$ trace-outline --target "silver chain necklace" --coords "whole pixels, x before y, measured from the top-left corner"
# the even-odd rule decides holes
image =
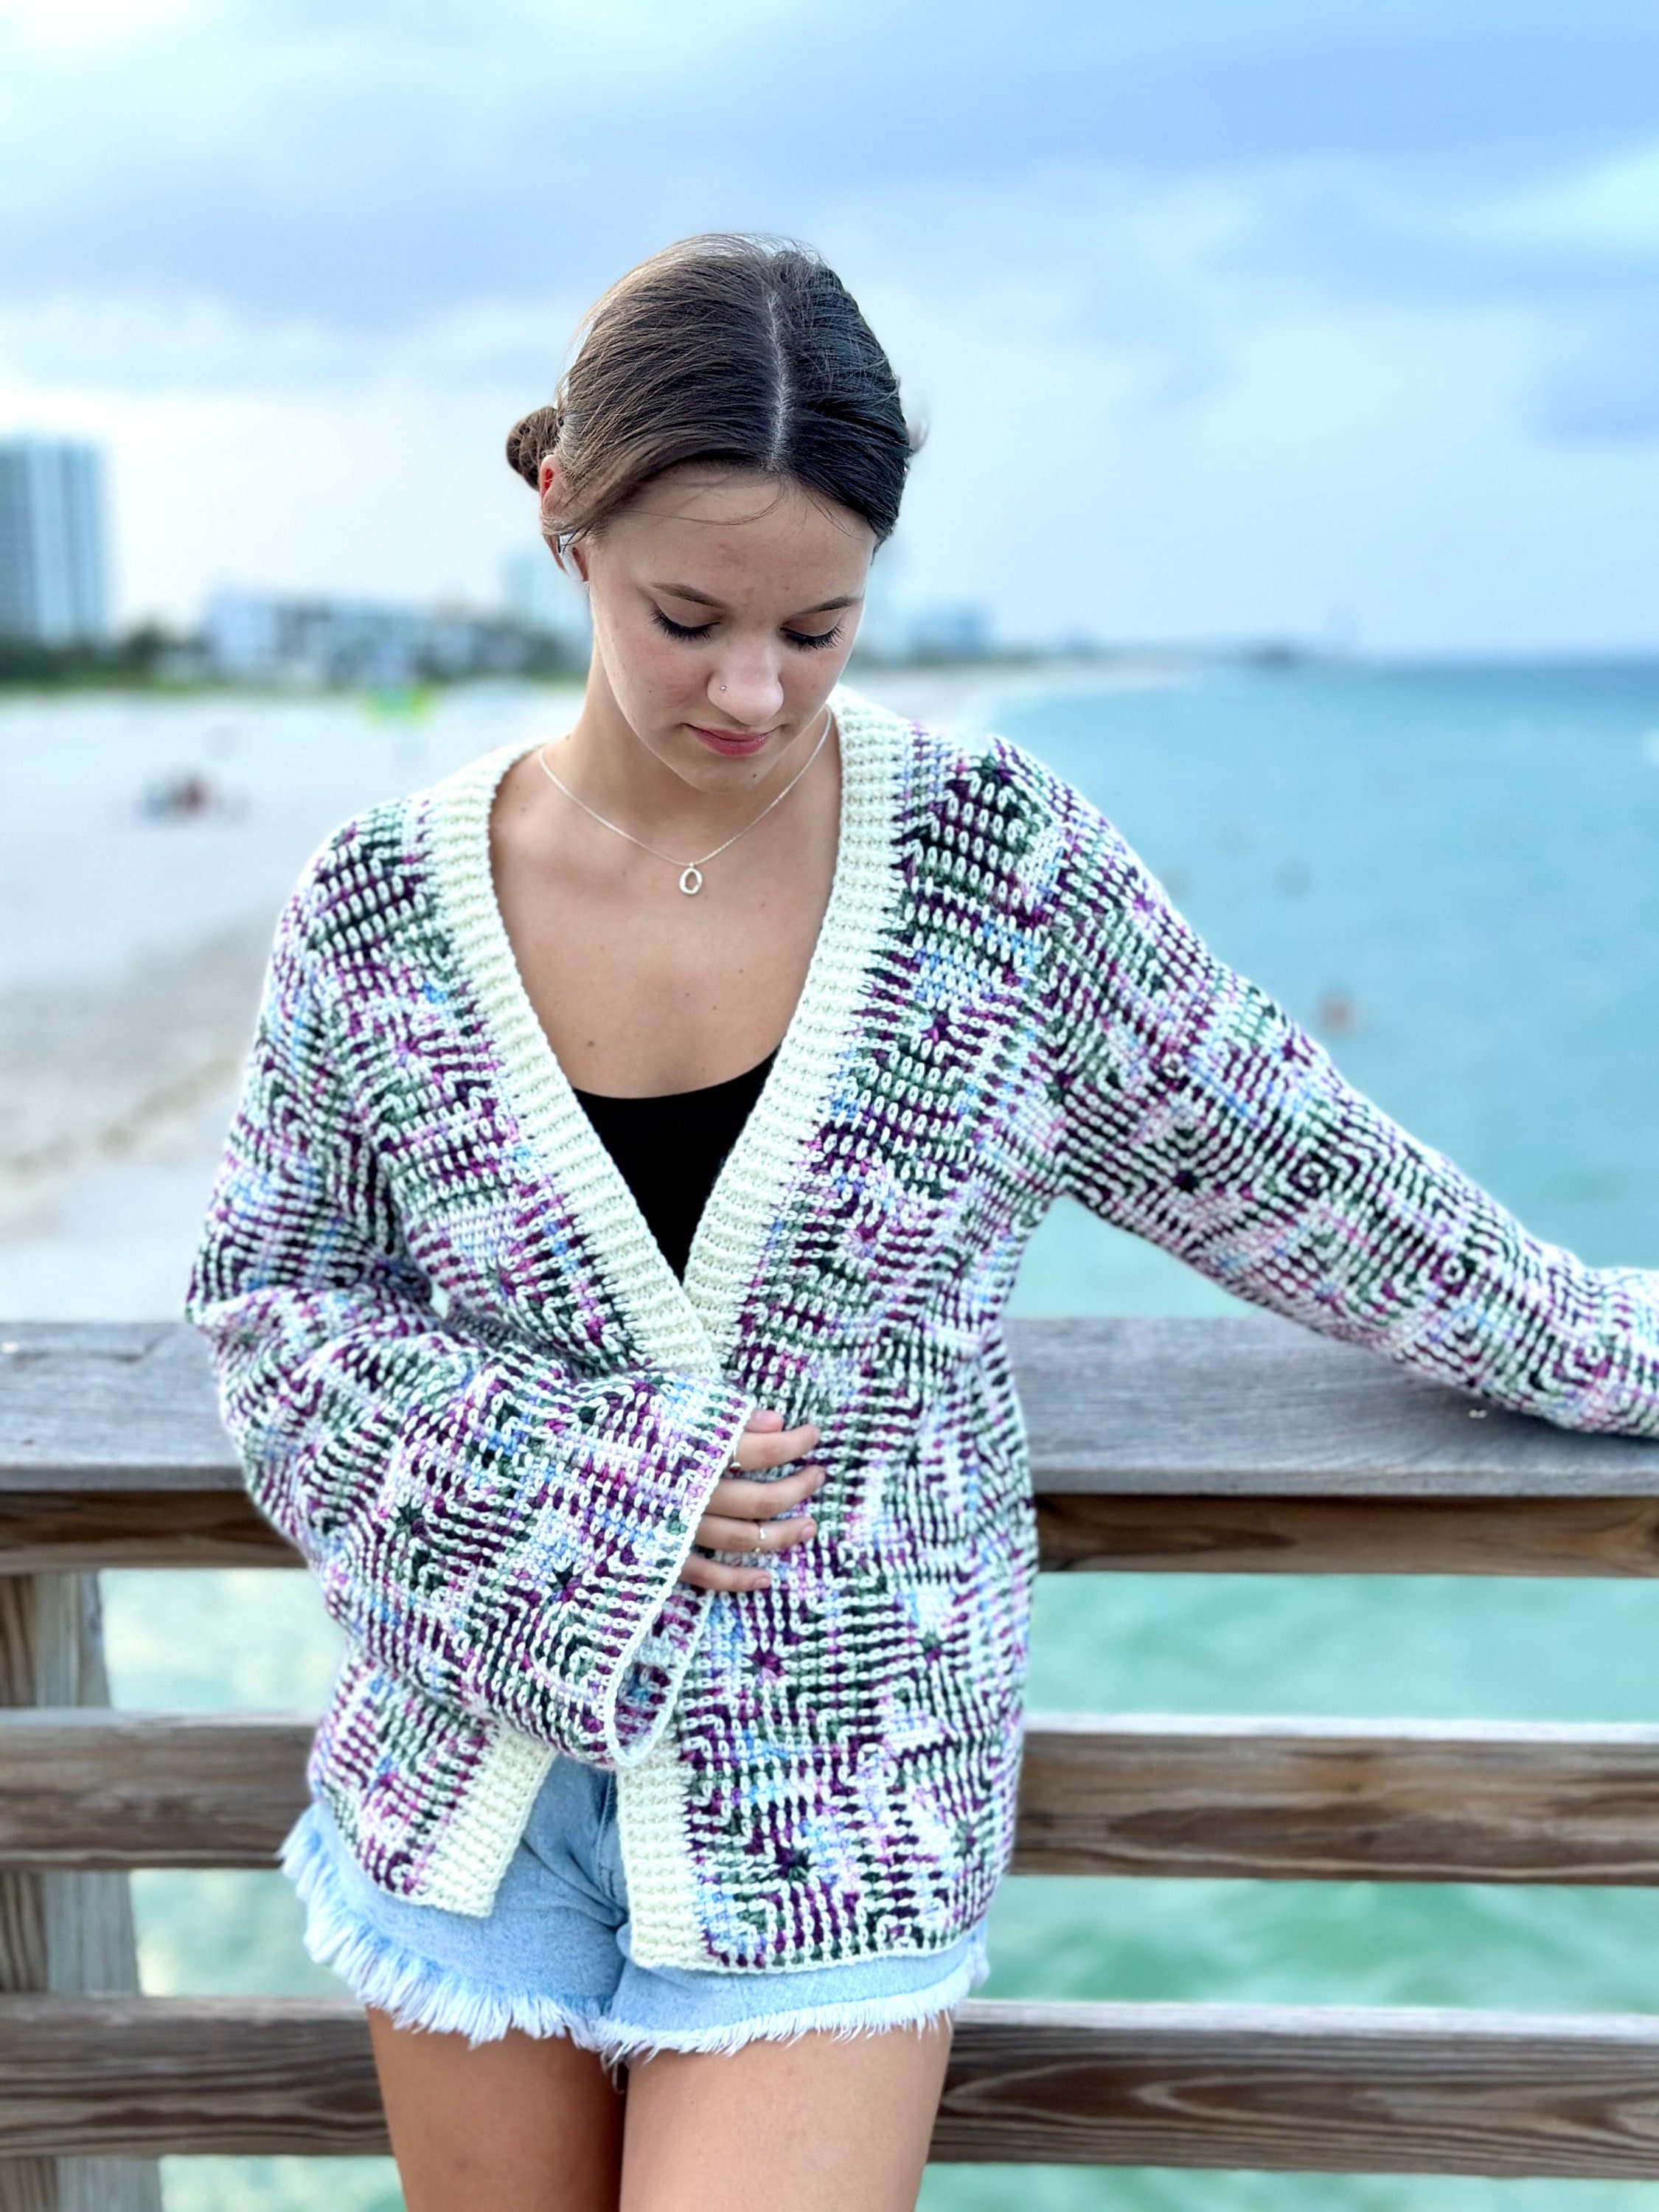
[[[833,728],[833,711],[826,706],[826,726],[807,761],[778,794],[743,829],[696,861],[681,864],[599,813],[559,779],[545,761],[545,744],[537,750],[537,757],[547,775],[565,794],[601,823],[659,857],[682,866],[678,887],[687,894],[698,894],[704,884],[701,864],[718,855],[758,823],[771,808],[778,805],[811,766]]]

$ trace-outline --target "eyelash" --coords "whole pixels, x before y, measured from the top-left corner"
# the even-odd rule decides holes
[[[684,626],[673,622],[653,607],[651,611],[653,621],[666,635],[684,641],[695,641],[706,636],[713,626],[712,623],[696,626]],[[838,623],[827,633],[811,635],[785,630],[784,635],[796,646],[808,650],[825,649],[837,644],[842,634],[842,625]]]

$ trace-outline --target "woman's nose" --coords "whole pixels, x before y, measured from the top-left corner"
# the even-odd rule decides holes
[[[775,671],[728,665],[717,671],[710,684],[708,698],[721,717],[756,731],[772,728],[780,718],[785,694]]]

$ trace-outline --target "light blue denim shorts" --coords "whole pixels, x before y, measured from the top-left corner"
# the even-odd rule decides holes
[[[326,1806],[313,1801],[285,1838],[280,1863],[306,1906],[305,1947],[311,1958],[338,1972],[361,2002],[387,2013],[398,2026],[465,2033],[474,2045],[518,2029],[537,2036],[563,2034],[601,2055],[610,2070],[662,2049],[728,2051],[755,2038],[787,2039],[814,2030],[850,2033],[925,2022],[955,2006],[988,1978],[987,1917],[943,1950],[777,1972],[641,1967],[633,1961],[614,1773],[564,1756],[555,1759],[488,1917],[468,1916],[398,1899],[374,1887],[353,1860]]]

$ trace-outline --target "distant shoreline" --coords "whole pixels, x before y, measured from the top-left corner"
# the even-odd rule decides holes
[[[1622,670],[1659,667],[1659,645],[1595,648],[1547,648],[1522,653],[1470,647],[1382,652],[1315,645],[1294,640],[1222,640],[1117,645],[1087,653],[1012,647],[969,658],[892,661],[853,656],[845,678],[854,687],[882,696],[884,687],[999,687],[1012,680],[1028,680],[1048,689],[1087,680],[1111,688],[1231,672],[1396,675],[1510,672],[1519,678],[1602,666]],[[353,701],[429,703],[448,694],[474,690],[556,693],[583,686],[586,672],[438,677],[394,685],[331,684],[305,680],[258,682],[147,672],[114,665],[41,678],[0,669],[0,716],[11,706],[40,707],[54,701],[118,699],[236,705],[348,703]]]
[[[12,702],[37,704],[58,698],[131,696],[162,701],[209,701],[222,704],[278,702],[288,705],[379,698],[432,698],[466,690],[562,691],[585,684],[585,669],[554,673],[422,678],[411,683],[384,685],[292,681],[234,681],[211,676],[174,676],[115,667],[106,670],[76,667],[60,677],[12,676],[0,670],[0,707]],[[1097,654],[1016,649],[955,659],[894,661],[853,657],[845,678],[856,689],[872,689],[890,680],[921,684],[975,678],[994,683],[1013,676],[1042,679],[1087,669],[1107,681],[1135,680],[1144,672],[1210,665],[1221,658],[1279,665],[1280,653],[1311,660],[1300,648],[1263,647],[1237,652],[1132,647],[1104,650]]]

